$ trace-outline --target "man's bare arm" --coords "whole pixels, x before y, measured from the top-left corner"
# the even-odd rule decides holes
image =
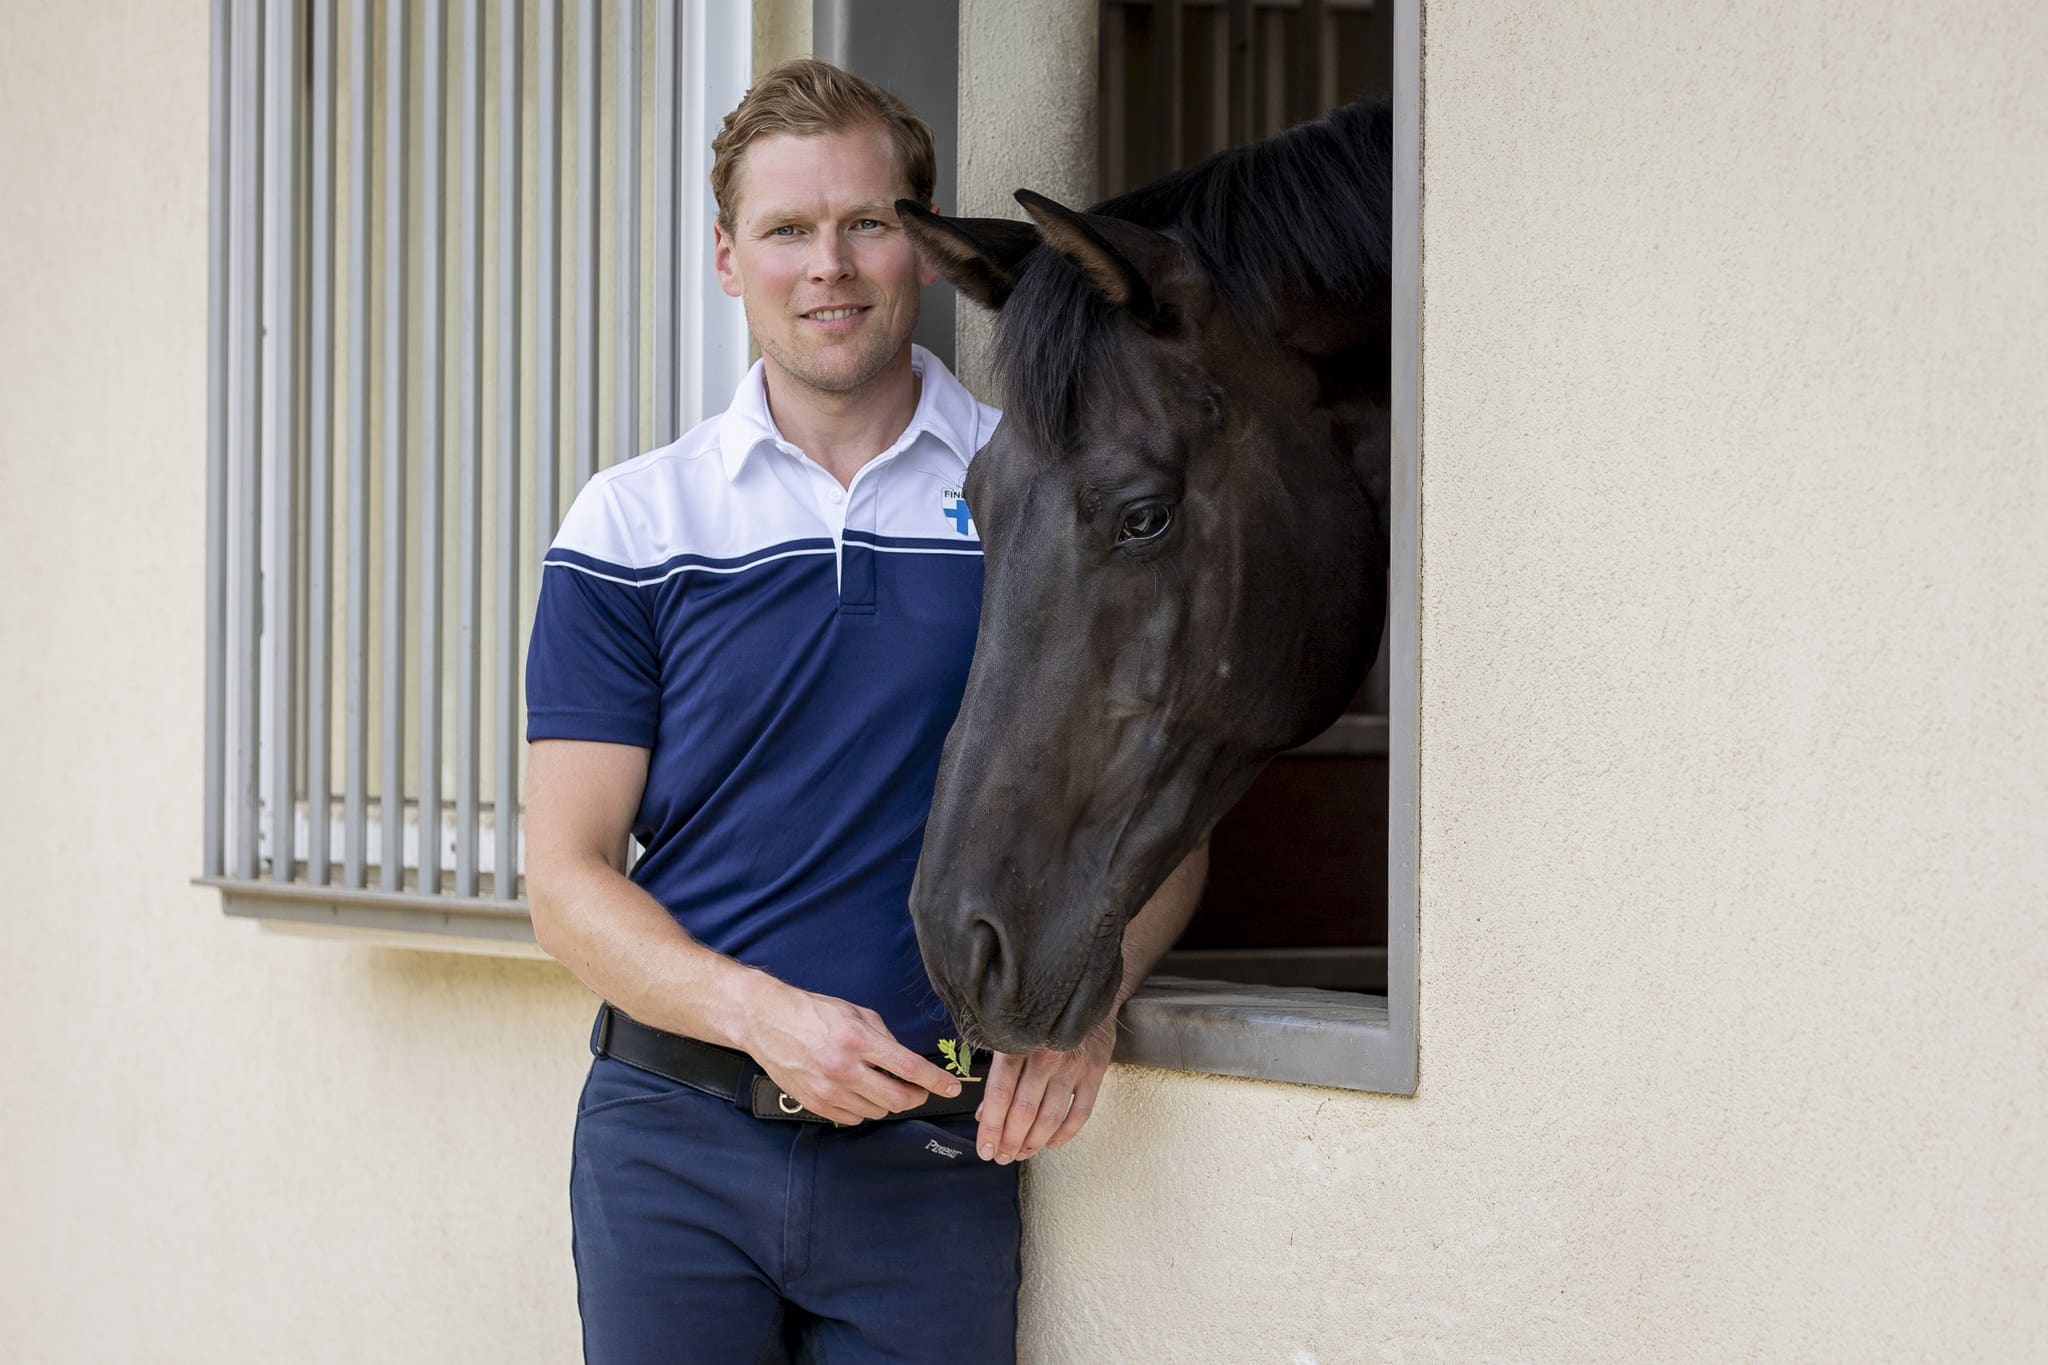
[[[625,875],[627,840],[646,782],[649,751],[629,745],[543,739],[531,747],[526,802],[526,875],[536,940],[592,991],[642,1023],[748,1052],[783,1089],[817,1113],[844,1123],[875,1117],[921,1103],[929,1092],[958,1093],[958,1082],[937,1066],[898,1044],[874,1011],[793,987],[703,946],[678,925],[668,911]]]
[[[1123,971],[1112,1016],[1147,979],[1164,955],[1179,941],[1201,901],[1209,864],[1209,843],[1206,839],[1189,854],[1126,926],[1122,949]]]

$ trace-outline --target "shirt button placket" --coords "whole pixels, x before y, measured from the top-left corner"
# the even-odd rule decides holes
[[[835,541],[843,535],[845,522],[846,492],[842,485],[823,467],[807,461],[814,490],[822,515],[831,527]]]
[[[844,540],[848,499],[844,487],[825,470],[817,469],[814,476],[822,513],[830,528],[835,547],[836,568],[835,577],[843,592],[846,550]]]

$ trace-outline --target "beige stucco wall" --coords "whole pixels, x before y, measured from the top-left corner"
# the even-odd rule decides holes
[[[798,56],[809,55],[812,47],[813,12],[812,0],[753,0],[753,67],[756,72],[764,72],[780,62]]]
[[[1095,199],[1097,20],[1091,0],[969,0],[961,6],[959,52],[960,88],[958,165],[959,203],[941,207],[960,215],[1020,219],[1025,216],[1012,194],[1026,187],[1065,203],[1086,205]],[[989,358],[993,316],[963,299],[958,309],[956,369],[966,383],[995,401],[998,397]]]
[[[135,3],[0,8],[0,416],[0,535],[13,565],[0,589],[0,848],[7,930],[0,989],[0,1361],[28,1362],[568,1361],[577,1351],[565,1199],[569,1133],[589,1007],[584,993],[553,965],[412,954],[264,935],[221,917],[216,896],[185,885],[199,864],[203,621],[208,26],[203,5]]]
[[[1967,25],[1921,7],[1778,7],[1768,23],[1628,5],[1547,7],[1540,18],[1482,0],[1433,0],[1428,28],[1421,1091],[1411,1100],[1120,1071],[1085,1139],[1032,1169],[1026,1352],[1033,1361],[2028,1359],[2046,1334],[2048,859],[2048,568],[2044,568],[2048,198],[2030,155],[2048,142],[2048,27],[2029,6],[1985,7]],[[0,532],[15,567],[0,592],[0,831],[11,933],[0,969],[0,1361],[561,1361],[576,1352],[565,1204],[568,1135],[589,999],[554,967],[259,936],[184,882],[198,864],[203,550],[206,31],[190,5],[133,3],[0,10]]]
[[[1406,1100],[1151,1073],[1117,1074],[1094,1132],[1031,1173],[1030,1354],[1035,1360],[1367,1361],[2040,1360],[2048,1346],[2048,437],[2048,18],[2033,4],[1749,7],[1426,0],[1421,790],[1421,1089]]]

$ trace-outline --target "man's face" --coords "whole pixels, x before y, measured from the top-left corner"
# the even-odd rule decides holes
[[[904,354],[918,316],[920,285],[933,281],[898,223],[893,202],[909,193],[888,133],[878,126],[839,133],[813,135],[771,134],[749,144],[740,163],[732,233],[717,227],[716,266],[726,293],[742,300],[753,336],[770,363],[808,387],[827,393],[852,394],[876,379]]]

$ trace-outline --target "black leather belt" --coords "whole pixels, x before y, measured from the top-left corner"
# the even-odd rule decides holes
[[[728,1101],[762,1119],[832,1123],[783,1091],[747,1053],[647,1026],[604,1003],[600,1010],[592,1045],[596,1053]],[[980,1104],[984,1078],[962,1079],[959,1096],[933,1095],[915,1108],[886,1115],[881,1121],[972,1113]]]

